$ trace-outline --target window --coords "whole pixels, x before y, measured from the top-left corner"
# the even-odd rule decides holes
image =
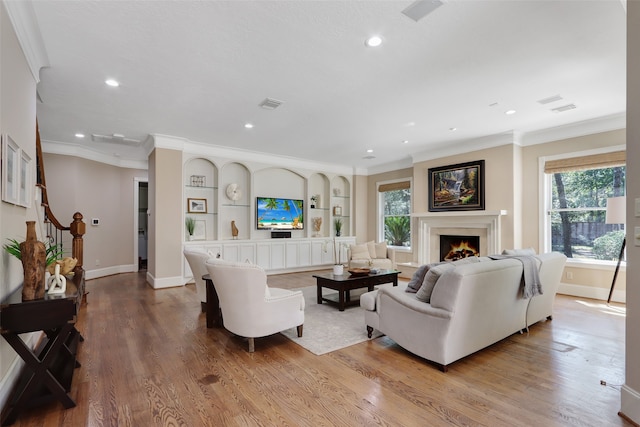
[[[380,195],[379,199],[381,210],[381,217],[379,223],[379,231],[380,239],[386,241],[388,245],[402,247],[411,247],[411,185],[410,181],[397,182],[381,184],[378,189]]]
[[[614,261],[618,258],[624,235],[624,224],[606,224],[606,207],[608,198],[625,195],[626,172],[624,152],[618,152],[545,162],[545,171],[549,189],[548,200],[549,205],[548,230],[549,240],[546,245],[554,251],[563,252],[568,258],[581,259],[606,260]]]

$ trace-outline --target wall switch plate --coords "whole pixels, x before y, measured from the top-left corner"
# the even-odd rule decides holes
[[[636,246],[640,246],[640,227],[635,227],[634,230],[634,245]]]
[[[100,218],[92,218],[91,221],[91,225],[95,226],[99,225],[100,220],[98,219]]]

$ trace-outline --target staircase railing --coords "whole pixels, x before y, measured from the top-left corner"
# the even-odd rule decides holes
[[[71,246],[71,256],[77,259],[77,263],[75,269],[83,269],[83,236],[86,232],[86,226],[83,220],[83,215],[79,212],[74,212],[73,219],[69,226],[63,226],[53,213],[49,204],[46,183],[43,160],[42,149],[38,125],[36,124],[36,141],[37,173],[37,186],[41,189],[42,199],[42,206],[44,209],[44,222],[46,226],[47,239],[51,245],[61,245],[62,252],[64,252],[64,244],[66,232],[69,232],[72,237]]]

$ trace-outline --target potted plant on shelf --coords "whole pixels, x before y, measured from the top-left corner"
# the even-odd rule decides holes
[[[195,219],[190,217],[185,218],[185,223],[188,234],[188,240],[192,240],[193,239],[193,235],[195,228]]]
[[[343,226],[342,219],[340,218],[335,218],[334,221],[335,234],[337,237],[341,236],[342,224]]]

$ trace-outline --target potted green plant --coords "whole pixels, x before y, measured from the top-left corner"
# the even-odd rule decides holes
[[[48,266],[55,262],[63,253],[62,244],[51,245],[47,243],[45,244],[46,250],[46,266]],[[15,257],[19,260],[21,260],[21,255],[20,244],[16,239],[6,239],[10,242],[2,246],[6,252]]]
[[[189,240],[192,240],[194,231],[195,229],[195,219],[191,217],[187,217],[185,220],[185,223],[189,238]]]
[[[342,219],[340,218],[335,218],[334,221],[335,234],[337,237],[341,236],[342,224],[343,226]]]

